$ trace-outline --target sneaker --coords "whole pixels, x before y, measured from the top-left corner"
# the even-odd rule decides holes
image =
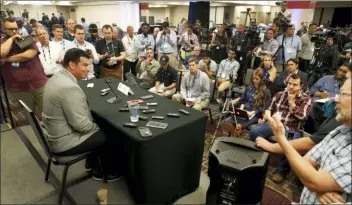
[[[92,175],[92,179],[96,181],[103,181],[103,175],[99,173],[93,173]],[[107,175],[107,180],[108,182],[112,182],[117,180],[123,176],[113,175]]]
[[[94,170],[93,169],[90,163],[86,160],[85,165],[85,171],[89,173],[90,173]]]

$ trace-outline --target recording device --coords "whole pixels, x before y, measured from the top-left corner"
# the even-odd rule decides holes
[[[155,113],[155,109],[151,109],[149,110],[145,110],[141,111],[145,114],[150,113]]]
[[[141,120],[145,120],[143,121],[148,120],[148,117],[146,116],[140,116],[138,118]]]
[[[179,113],[180,112],[184,114],[187,115],[191,114],[189,112],[183,109],[179,109]]]
[[[335,38],[333,39],[337,42],[333,42],[337,44],[338,45],[341,41],[341,30],[336,28],[328,28],[324,31],[316,31],[312,36],[310,40],[313,44],[314,43],[315,48],[318,49],[322,48],[326,43],[327,38]]]
[[[249,27],[246,27],[245,32],[246,37],[249,42],[250,40],[250,47],[249,49],[251,50],[260,45],[261,40],[260,36],[261,30],[257,25],[255,19],[252,19]]]
[[[115,97],[113,97],[107,100],[107,102],[111,104],[114,104],[120,101],[119,98]]]
[[[152,135],[152,133],[148,127],[139,127],[138,129],[142,137],[146,138],[147,137],[151,137]]]
[[[146,126],[156,128],[165,129],[168,125],[169,124],[165,123],[154,121],[149,121],[146,125]]]
[[[106,89],[102,89],[101,92],[106,92],[110,91],[110,88],[104,88]]]
[[[176,113],[168,113],[167,116],[170,117],[179,118],[180,116],[180,114]]]
[[[159,103],[154,102],[152,103],[147,103],[148,106],[155,106]]]
[[[101,92],[101,96],[104,96],[108,94],[110,92],[106,91],[108,92]]]
[[[129,112],[129,108],[120,108],[119,111],[122,112]]]
[[[147,95],[145,96],[144,96],[139,97],[143,100],[149,99],[155,97],[152,95]]]
[[[152,116],[152,120],[153,119],[163,120],[165,118],[162,116]]]
[[[108,86],[110,88],[103,89],[102,92],[106,90],[107,92],[111,90],[115,97],[108,99],[107,102],[111,104],[114,104],[120,101],[120,98],[114,91],[111,87],[110,84],[112,81],[101,76],[99,76],[103,78],[105,82]],[[106,92],[105,96],[107,94]]]
[[[136,128],[138,126],[134,123],[124,123],[123,126],[126,127]]]

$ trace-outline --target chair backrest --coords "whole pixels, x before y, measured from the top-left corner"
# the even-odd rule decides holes
[[[253,69],[247,69],[245,78],[244,83],[244,84],[248,86],[249,85],[251,84],[252,75],[254,71]]]
[[[50,145],[44,133],[45,133],[38,119],[33,112],[23,101],[19,100],[19,101],[25,112],[25,115],[31,126],[39,142],[49,158],[53,159],[54,157],[51,150]]]

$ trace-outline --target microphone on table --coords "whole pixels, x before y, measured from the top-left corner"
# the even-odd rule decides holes
[[[117,95],[114,91],[112,87],[110,86],[111,80],[106,78],[105,77],[98,74],[94,74],[96,75],[103,79],[104,79],[105,82],[108,86],[114,95],[115,97],[108,99],[107,102],[111,104],[114,104],[120,101],[120,96]],[[107,90],[106,92],[108,92]]]

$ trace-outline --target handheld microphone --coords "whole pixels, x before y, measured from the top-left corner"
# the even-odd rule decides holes
[[[107,102],[111,104],[114,104],[120,101],[120,96],[117,95],[114,91],[112,87],[110,86],[111,80],[107,79],[104,77],[98,74],[95,74],[100,77],[101,77],[108,86],[114,95],[115,97],[108,99]]]

